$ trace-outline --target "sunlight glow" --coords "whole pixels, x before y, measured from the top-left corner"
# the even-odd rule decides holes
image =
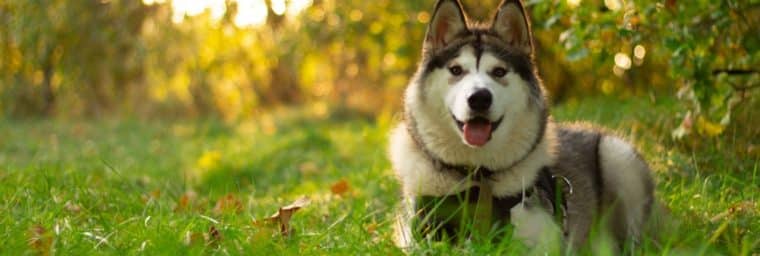
[[[263,25],[266,21],[268,13],[268,8],[266,4],[263,0],[238,0],[238,12],[234,20],[235,25],[239,27]]]
[[[566,0],[566,2],[569,7],[574,8],[580,5],[581,0]]]
[[[287,14],[290,16],[295,16],[299,14],[309,7],[313,4],[313,0],[289,0],[288,3],[287,10]]]
[[[208,9],[210,12],[212,20],[219,21],[224,15],[226,11],[225,0],[206,0],[202,1],[196,0],[172,0],[172,21],[175,23],[179,23],[183,21],[185,16],[189,16],[190,17],[199,15]],[[142,0],[145,1],[165,1],[163,0]]]
[[[209,11],[211,20],[217,22],[223,18],[226,12],[226,7],[225,0],[171,0],[172,16],[173,23],[181,23],[187,17],[193,17]],[[239,27],[254,26],[258,26],[263,25],[266,21],[268,13],[268,6],[264,0],[233,0],[237,5],[238,11],[234,19],[234,24]],[[271,9],[277,15],[297,16],[313,4],[313,0],[271,0]],[[157,4],[167,2],[167,0],[142,0],[146,5]]]
[[[271,2],[271,6],[272,10],[275,14],[279,16],[284,14],[286,10],[286,5],[285,0],[272,0]]]
[[[148,5],[158,4],[162,4],[167,1],[165,0],[142,0],[143,4]]]

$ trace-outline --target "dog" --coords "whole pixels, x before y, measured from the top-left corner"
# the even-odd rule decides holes
[[[638,243],[654,203],[654,183],[648,166],[632,144],[608,131],[583,123],[555,123],[551,117],[545,93],[534,62],[534,42],[528,15],[520,0],[503,0],[489,23],[470,22],[459,0],[438,0],[429,22],[418,69],[405,91],[403,121],[390,132],[389,157],[394,171],[402,186],[402,211],[395,226],[396,244],[407,249],[421,239],[450,239],[463,235],[471,238],[479,230],[487,232],[496,227],[513,226],[513,237],[530,247],[548,243],[559,243],[564,247],[579,248],[588,242],[592,229],[600,222],[605,234],[621,248],[628,241]],[[468,233],[464,229],[465,215],[472,219]],[[460,212],[468,210],[472,216]]]

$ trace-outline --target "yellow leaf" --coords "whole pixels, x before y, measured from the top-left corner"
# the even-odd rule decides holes
[[[705,135],[711,137],[713,137],[721,134],[725,128],[726,127],[716,123],[714,123],[701,116],[700,115],[697,121],[697,129],[700,134]]]

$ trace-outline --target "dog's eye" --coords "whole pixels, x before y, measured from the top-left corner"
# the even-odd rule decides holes
[[[449,67],[449,69],[450,73],[455,76],[460,76],[463,72],[461,66],[457,65]]]
[[[507,71],[506,69],[499,67],[492,69],[491,74],[495,77],[496,77],[500,78],[506,75]]]

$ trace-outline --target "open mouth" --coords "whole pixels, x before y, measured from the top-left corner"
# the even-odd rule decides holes
[[[499,126],[503,120],[503,116],[496,121],[492,122],[488,119],[484,117],[476,117],[472,118],[467,121],[459,121],[452,113],[452,116],[455,121],[467,144],[478,147],[485,145],[491,138],[493,133]]]

